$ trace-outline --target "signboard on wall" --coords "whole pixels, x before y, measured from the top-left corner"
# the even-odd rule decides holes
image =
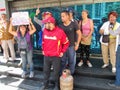
[[[6,7],[5,0],[0,0],[0,14],[5,13],[6,13]]]
[[[13,13],[12,14],[12,22],[13,26],[20,25],[28,25],[29,23],[29,16],[28,12],[15,12]]]

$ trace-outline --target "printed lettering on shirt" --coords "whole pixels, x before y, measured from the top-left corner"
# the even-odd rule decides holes
[[[56,40],[57,40],[57,37],[55,36],[49,36],[45,35],[44,38],[45,39]]]

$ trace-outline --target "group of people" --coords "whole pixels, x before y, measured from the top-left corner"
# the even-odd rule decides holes
[[[80,47],[80,61],[78,64],[79,68],[80,67],[85,63],[89,66],[87,67],[93,67],[92,63],[90,61],[90,47],[92,38],[92,34],[94,31],[94,24],[92,19],[88,18],[88,14],[89,14],[87,10],[83,10],[81,15],[83,19],[78,22],[78,21],[74,19],[74,12],[71,10],[63,10],[60,15],[61,15],[61,19],[62,23],[59,25],[56,24],[56,21],[51,12],[43,12],[42,15],[42,20],[37,19],[40,12],[39,7],[36,11],[36,14],[34,18],[34,21],[42,27],[42,53],[44,56],[44,68],[43,66],[44,78],[43,84],[40,89],[40,90],[44,90],[47,88],[49,88],[48,83],[49,85],[49,79],[50,75],[51,67],[52,66],[54,70],[54,83],[55,85],[54,90],[59,90],[59,77],[62,73],[62,72],[65,68],[69,68],[71,72],[72,75],[74,75],[76,62],[76,52]],[[17,27],[17,30],[15,30],[12,24],[12,19],[11,17],[10,22],[7,21],[5,13],[1,15],[0,28],[0,37],[1,45],[3,49],[3,55],[7,63],[9,59],[8,48],[9,47],[12,59],[13,60],[15,60],[14,42],[13,41],[15,36],[17,38],[18,44],[18,49],[20,53],[20,55],[22,59],[22,66],[23,72],[21,76],[22,77],[24,78],[27,72],[27,64],[29,64],[30,68],[30,73],[29,77],[31,78],[34,77],[34,71],[32,57],[32,45],[30,36],[36,31],[36,29],[31,20],[30,18],[29,23],[29,25],[21,25]],[[120,54],[119,48],[120,50],[120,36],[119,38],[120,30],[120,25],[116,20],[118,16],[116,12],[113,11],[108,14],[108,21],[104,23],[101,27],[99,31],[101,35],[100,39],[102,52],[104,65],[103,64],[102,68],[106,68],[109,64],[109,53],[110,55],[110,59],[112,66],[112,72],[115,73],[116,71],[116,80],[114,84],[109,83],[110,86],[120,87],[120,62],[119,58],[120,58],[119,52]],[[85,55],[85,60],[84,58]]]

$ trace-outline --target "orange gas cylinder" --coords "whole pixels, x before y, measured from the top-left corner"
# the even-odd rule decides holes
[[[73,90],[73,78],[70,72],[70,70],[66,69],[65,70],[64,69],[60,78],[60,90]]]

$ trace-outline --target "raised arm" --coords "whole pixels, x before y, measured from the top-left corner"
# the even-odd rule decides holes
[[[36,15],[34,17],[34,21],[41,26],[42,26],[42,20],[40,20],[38,19],[38,15],[40,12],[39,7],[36,11]]]
[[[15,28],[12,26],[12,17],[10,20],[9,30],[9,34],[10,33],[15,36],[17,36],[17,34],[16,30],[12,30]]]
[[[35,26],[34,25],[31,20],[30,18],[29,20],[29,30],[30,28],[29,34],[32,35],[36,30]]]

